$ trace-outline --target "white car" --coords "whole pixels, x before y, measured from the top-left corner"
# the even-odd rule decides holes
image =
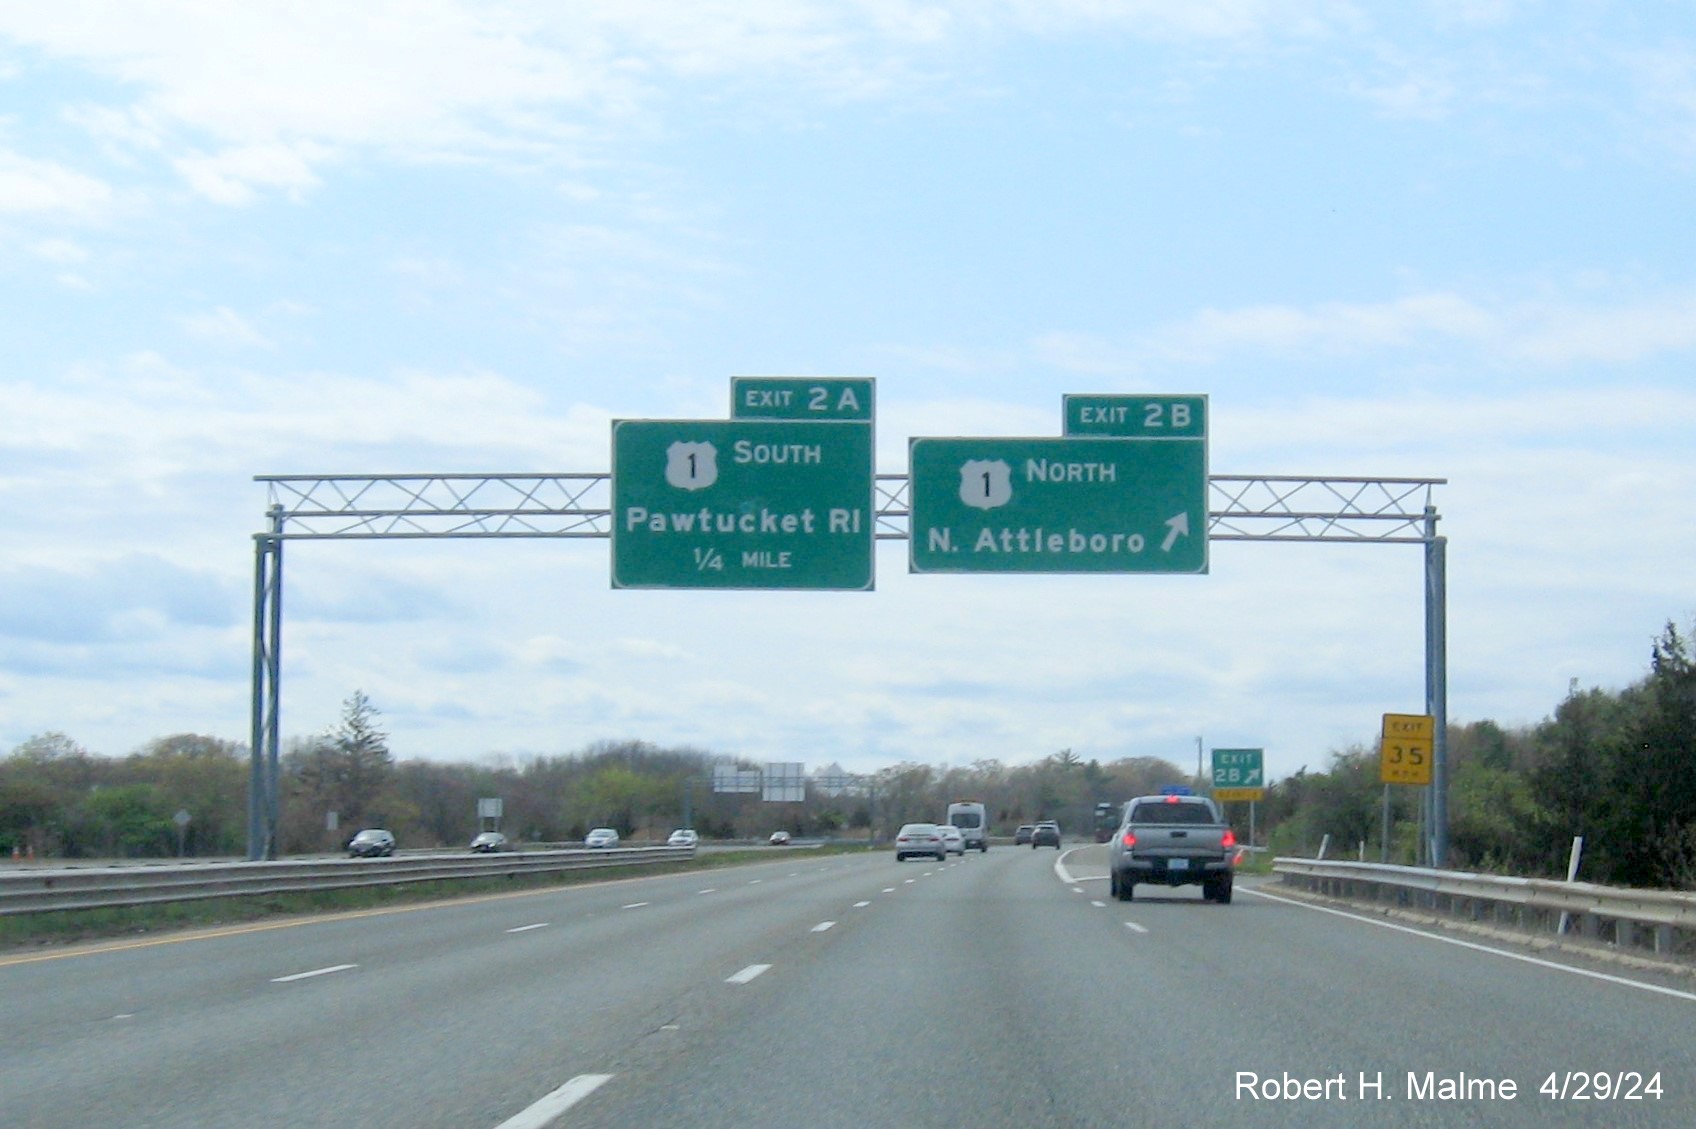
[[[947,824],[943,824],[938,827],[943,839],[947,852],[957,854],[963,857],[965,852],[965,841],[963,833],[960,828]]]
[[[946,861],[947,847],[942,837],[942,830],[935,823],[911,823],[902,826],[896,837],[895,849],[897,862],[904,862],[908,856],[928,856],[940,861]]]
[[[589,831],[584,841],[585,848],[615,848],[619,846],[620,839],[618,833],[613,828],[596,828]]]
[[[676,829],[668,836],[667,845],[673,847],[686,847],[693,848],[698,846],[699,840],[698,833],[692,829]]]

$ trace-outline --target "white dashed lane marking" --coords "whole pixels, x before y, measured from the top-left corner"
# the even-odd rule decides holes
[[[768,964],[751,964],[726,979],[726,983],[741,984],[746,984],[761,975],[772,966]]]
[[[538,1129],[551,1123],[614,1076],[604,1074],[588,1074],[577,1076],[499,1125],[495,1129]]]
[[[355,964],[341,964],[284,976],[271,979],[271,983],[287,983],[322,976],[353,969],[359,967]]]

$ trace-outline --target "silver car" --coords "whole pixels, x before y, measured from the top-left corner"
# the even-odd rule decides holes
[[[510,843],[506,836],[502,833],[494,831],[486,831],[478,834],[469,844],[469,850],[474,853],[496,853],[510,850]]]
[[[940,861],[946,861],[947,846],[942,836],[942,831],[935,823],[911,823],[903,825],[897,835],[895,846],[897,862],[903,862],[909,857],[927,856]]]
[[[938,826],[944,841],[947,852],[957,854],[963,857],[965,852],[965,844],[964,835],[961,829],[952,825],[944,824]]]
[[[602,827],[590,830],[584,840],[585,848],[615,848],[619,846],[620,838],[615,829]]]
[[[347,845],[347,850],[350,857],[380,857],[389,856],[394,853],[396,842],[394,835],[386,829],[363,829],[350,839]]]
[[[693,848],[699,845],[699,834],[693,829],[676,829],[668,836],[667,845],[674,847],[686,847]]]

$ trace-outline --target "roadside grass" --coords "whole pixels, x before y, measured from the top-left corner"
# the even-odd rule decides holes
[[[528,875],[492,875],[486,878],[399,883],[348,889],[261,895],[244,895],[125,907],[111,907],[0,916],[0,951],[245,924],[281,917],[367,910],[529,890],[564,887],[600,881],[715,869],[784,859],[867,852],[865,843],[842,843],[810,848],[775,850],[770,847],[705,853],[685,861]]]
[[[1266,851],[1246,852],[1235,868],[1239,874],[1262,875],[1273,875],[1273,857],[1271,853]]]

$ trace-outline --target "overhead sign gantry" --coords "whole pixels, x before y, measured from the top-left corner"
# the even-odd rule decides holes
[[[1426,699],[1431,720],[1430,859],[1440,866],[1446,853],[1446,538],[1439,535],[1432,491],[1444,478],[1209,474],[1206,396],[1066,396],[1063,435],[1039,439],[913,440],[912,452],[937,444],[905,474],[874,473],[875,386],[869,378],[734,378],[730,420],[629,421],[615,425],[615,472],[257,475],[269,491],[266,529],[255,536],[248,858],[275,858],[279,808],[283,548],[291,540],[612,538],[615,586],[871,590],[875,539],[910,540],[915,571],[1108,571],[1073,568],[948,568],[947,558],[1012,555],[1113,559],[1112,571],[1205,572],[1210,541],[1421,544],[1425,553]],[[965,464],[1000,459],[1008,466],[1004,485],[999,471]],[[943,559],[935,570],[915,566],[927,552]]]

